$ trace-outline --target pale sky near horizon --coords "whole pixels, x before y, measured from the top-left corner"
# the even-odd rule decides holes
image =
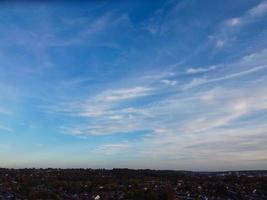
[[[46,1],[25,1],[9,3],[0,2],[0,167],[76,167],[109,168],[117,167],[188,170],[222,170],[267,169],[267,1],[259,0],[230,0],[220,1],[208,0],[130,1],[101,1],[50,2]]]

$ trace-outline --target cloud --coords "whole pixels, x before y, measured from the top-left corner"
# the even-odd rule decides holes
[[[255,96],[251,97],[249,90],[245,89],[241,91],[227,88],[217,91],[213,90],[214,98],[213,102],[204,102],[210,104],[206,107],[195,100],[187,102],[186,107],[194,110],[193,105],[197,103],[198,110],[193,111],[193,115],[189,118],[186,117],[185,110],[177,110],[169,104],[165,109],[172,110],[172,114],[177,124],[179,117],[174,117],[173,113],[179,113],[186,119],[183,125],[191,125],[185,126],[179,129],[179,125],[174,127],[169,124],[168,129],[164,129],[165,125],[158,122],[159,128],[155,129],[155,134],[138,142],[133,144],[138,151],[138,159],[144,159],[149,156],[151,161],[157,160],[157,166],[164,167],[159,163],[165,163],[165,167],[175,166],[173,168],[182,168],[180,164],[174,162],[181,159],[188,164],[185,166],[192,166],[192,160],[206,160],[215,159],[214,152],[218,155],[224,154],[231,157],[221,159],[236,163],[235,158],[239,160],[241,158],[236,156],[235,151],[242,155],[242,159],[247,155],[246,159],[253,158],[252,154],[257,156],[256,160],[260,159],[266,152],[267,148],[260,148],[264,142],[260,138],[264,137],[266,133],[266,127],[262,121],[258,121],[254,123],[246,122],[241,123],[236,120],[246,115],[250,115],[258,111],[262,111],[266,108],[266,96],[264,87],[259,90],[254,92]],[[200,120],[193,121],[191,120],[201,116]],[[177,103],[182,103],[176,98]],[[213,149],[212,153],[209,149]],[[240,127],[239,123],[243,124]],[[213,147],[207,145],[214,145]],[[164,160],[166,162],[159,162]]]
[[[101,96],[100,94],[100,99],[102,96],[104,100],[109,101],[123,100],[127,99],[131,99],[140,97],[150,95],[152,90],[151,88],[141,87],[134,87],[136,88],[131,88],[115,90],[111,90],[104,92]]]
[[[246,66],[253,65],[263,65],[267,63],[267,49],[263,49],[263,50],[257,52],[253,52],[249,54],[242,57],[240,61],[240,64],[242,64]]]
[[[185,131],[190,133],[206,131],[210,129],[212,129],[223,126],[227,125],[234,120],[237,119],[246,113],[246,104],[241,102],[241,103],[238,104],[234,106],[233,110],[231,113],[223,115],[224,116],[215,117],[217,116],[212,117],[212,119],[208,117],[209,118],[202,117],[194,121],[189,123],[190,124],[185,125]]]
[[[236,26],[240,24],[241,23],[241,19],[239,18],[232,18],[226,21],[226,23],[227,25],[232,26]]]
[[[99,117],[104,115],[112,118],[111,115],[115,116],[116,114],[111,110],[123,103],[130,101],[136,100],[140,98],[144,98],[147,96],[152,95],[154,91],[153,88],[137,86],[138,87],[121,88],[113,89],[109,89],[98,92],[97,94],[91,95],[87,98],[83,100],[58,103],[54,105],[48,106],[43,107],[50,112],[55,113],[60,113],[73,116],[86,117]],[[123,111],[126,112],[125,108]]]
[[[123,151],[125,152],[125,151],[131,147],[131,146],[132,145],[127,142],[124,142],[120,143],[110,143],[101,145],[97,147],[89,153],[93,154],[110,155],[115,155]]]
[[[0,131],[3,130],[1,131],[9,132],[13,132],[14,130],[12,128],[2,125],[0,125]]]
[[[264,23],[251,32],[243,28],[253,22],[259,23],[265,13],[265,3],[261,3],[239,16],[220,15],[215,18],[204,15],[196,9],[195,16],[178,16],[184,11],[195,7],[192,2],[182,1],[170,1],[157,4],[160,8],[151,15],[152,11],[146,14],[149,19],[134,19],[133,25],[128,15],[133,6],[117,10],[119,12],[105,12],[106,8],[96,9],[88,15],[88,9],[80,9],[71,15],[61,24],[53,10],[49,10],[40,26],[26,29],[22,27],[31,27],[34,17],[25,18],[23,26],[17,26],[17,21],[9,20],[17,17],[8,17],[9,30],[2,28],[2,58],[11,63],[1,69],[1,79],[7,83],[1,90],[1,105],[0,112],[4,122],[12,121],[11,116],[4,116],[7,112],[2,107],[13,108],[18,112],[15,117],[35,124],[42,133],[50,132],[51,137],[63,140],[43,146],[57,145],[63,153],[79,151],[79,155],[72,163],[80,161],[80,156],[84,156],[84,163],[95,163],[87,161],[101,160],[104,154],[110,155],[113,163],[120,159],[131,166],[179,169],[197,166],[197,167],[221,165],[228,160],[233,166],[238,159],[241,163],[255,158],[256,162],[266,158],[266,119],[266,78],[267,50],[250,53],[264,47],[265,41],[262,31]],[[45,61],[47,66],[53,66],[53,69],[35,76],[24,77],[25,72],[22,68],[28,64],[36,60]],[[74,138],[85,138],[83,145],[90,145],[90,156],[79,147],[82,142]],[[2,96],[6,93],[16,95],[21,94],[18,98],[14,98],[14,103]],[[32,137],[33,147],[42,146],[38,144],[37,137]],[[0,126],[2,132],[13,131],[8,127]],[[38,56],[28,59],[34,52],[41,52]],[[205,37],[209,32],[215,30],[213,37]],[[22,125],[18,121],[18,125],[14,124],[14,132]],[[19,54],[26,58],[25,62],[20,62]],[[52,153],[58,153],[52,148],[44,148]],[[26,135],[30,136],[35,131],[29,129]],[[73,138],[73,142],[64,142],[66,138]],[[238,61],[234,60],[244,54],[248,54]],[[30,64],[29,71],[33,65],[39,66],[38,62]],[[16,89],[11,91],[8,87],[14,85]],[[8,61],[17,56],[17,61]],[[119,30],[125,34],[117,34]],[[57,133],[69,134],[61,136]],[[221,19],[221,24],[215,24]],[[220,54],[215,56],[213,51]],[[20,70],[15,67],[21,65]]]
[[[255,167],[256,166],[255,162],[260,162],[261,159],[266,158],[266,149],[264,144],[266,141],[265,137],[266,131],[266,126],[251,125],[244,127],[231,127],[231,129],[218,129],[209,131],[202,134],[193,135],[181,135],[173,134],[155,135],[138,142],[130,142],[131,146],[127,150],[130,159],[134,159],[136,163],[140,163],[144,166],[152,166],[156,168],[161,168],[165,169],[172,168],[178,169],[189,168],[193,170],[218,170],[219,164],[222,168],[226,168],[229,170],[236,165],[240,168],[244,167],[243,162]],[[123,154],[117,151],[115,154],[119,156]],[[253,163],[249,160],[254,158]],[[149,157],[149,163],[147,162],[147,157]],[[217,160],[214,163],[210,160]],[[205,165],[209,161],[209,166]],[[136,152],[133,155],[132,152]]]
[[[152,134],[166,135],[175,133],[179,134],[203,132],[226,126],[239,119],[243,116],[264,109],[264,98],[257,95],[258,99],[243,101],[243,99],[247,99],[248,94],[237,97],[221,97],[230,92],[239,94],[240,90],[233,90],[234,86],[229,81],[225,82],[226,80],[235,79],[267,69],[265,51],[259,51],[248,55],[232,63],[226,64],[213,65],[205,68],[191,68],[182,73],[180,81],[185,84],[178,84],[172,78],[177,78],[178,72],[171,74],[171,79],[162,79],[162,75],[169,77],[169,71],[165,73],[154,74],[153,78],[133,77],[130,82],[137,86],[127,87],[118,86],[111,89],[102,89],[89,95],[84,95],[84,98],[77,101],[72,100],[65,102],[57,103],[50,109],[54,110],[54,114],[60,114],[67,118],[70,122],[60,129],[60,132],[76,136],[97,136],[146,132]],[[221,81],[221,91],[214,89],[215,85],[210,83]],[[211,84],[207,87],[202,87],[194,91],[189,89],[204,84]],[[193,74],[197,77],[187,83],[188,78],[187,74]],[[173,87],[163,87],[158,81]],[[201,77],[201,73],[212,71],[212,73],[208,73]],[[250,105],[262,105],[257,108]],[[260,64],[255,67],[255,63]],[[265,83],[264,79],[261,84]],[[168,95],[160,95],[168,93]],[[80,120],[78,123],[76,119]]]
[[[225,21],[225,24],[230,27],[235,27],[246,24],[246,23],[250,23],[254,21],[257,17],[260,17],[267,13],[267,2],[263,1],[265,2],[262,2],[250,9],[243,15],[239,17],[232,18]]]
[[[216,97],[215,96],[213,93],[214,92],[209,92],[211,91],[207,92],[200,96],[200,100],[206,103],[209,103],[214,101]]]
[[[99,147],[98,149],[105,150],[114,150],[114,149],[118,150],[128,148],[130,145],[127,143],[116,143],[114,144],[105,144]]]
[[[255,99],[247,98],[248,94],[235,97],[230,97],[235,93],[239,95],[239,91],[224,88],[222,83],[222,91],[216,90],[212,90],[208,91],[204,88],[199,90],[202,94],[197,94],[191,93],[189,89],[200,85],[238,78],[266,69],[267,65],[261,65],[251,68],[249,67],[257,61],[261,60],[260,64],[264,63],[265,51],[253,53],[253,56],[245,56],[238,61],[227,65],[213,66],[205,68],[191,68],[187,73],[192,74],[196,74],[217,69],[224,69],[225,75],[217,78],[216,73],[211,75],[215,77],[195,78],[190,82],[186,84],[177,86],[173,84],[174,89],[169,91],[170,95],[161,99],[143,104],[139,106],[130,105],[126,102],[145,98],[153,94],[157,95],[161,93],[163,88],[158,85],[151,85],[150,79],[141,86],[111,89],[101,91],[83,101],[74,102],[60,106],[62,110],[57,110],[67,116],[76,117],[83,117],[86,122],[70,124],[60,130],[66,134],[81,136],[92,135],[96,136],[137,132],[153,132],[157,134],[168,134],[178,132],[183,133],[203,132],[225,126],[239,119],[243,116],[266,108],[265,96],[256,95]],[[245,68],[247,69],[233,73],[232,66],[236,67],[236,71]],[[234,93],[227,97],[228,91]],[[168,81],[164,84],[172,84]],[[262,89],[259,93],[265,93]],[[251,105],[257,105],[260,107],[254,107]],[[198,116],[199,112],[204,116]],[[157,77],[162,81],[161,76]],[[149,83],[150,87],[145,86]],[[189,96],[186,99],[184,95]],[[224,99],[221,94],[224,94]]]
[[[120,115],[112,115],[108,117],[111,119],[114,120],[122,120],[124,117]]]
[[[245,87],[233,87],[230,85],[221,84],[219,89],[215,87],[209,88],[200,88],[197,93],[190,90],[176,92],[155,102],[151,102],[141,106],[124,107],[119,104],[129,100],[128,98],[114,98],[117,100],[106,100],[104,97],[114,93],[109,90],[105,90],[97,95],[92,99],[86,102],[89,106],[94,104],[96,112],[104,108],[102,115],[95,115],[93,120],[89,120],[83,123],[68,126],[65,131],[66,133],[78,136],[100,136],[113,134],[134,133],[138,135],[139,131],[146,131],[149,133],[144,135],[137,141],[133,140],[125,143],[108,143],[100,145],[91,151],[92,155],[110,155],[123,159],[128,163],[128,159],[134,161],[136,164],[129,162],[130,166],[142,167],[147,166],[158,168],[181,168],[198,165],[198,169],[218,169],[218,164],[212,162],[208,168],[206,164],[208,160],[215,160],[225,168],[233,166],[238,163],[248,163],[252,166],[254,166],[249,159],[255,159],[254,163],[266,157],[266,148],[262,147],[264,142],[258,138],[264,137],[266,133],[264,126],[264,120],[252,121],[248,119],[259,112],[265,112],[267,108],[267,92],[264,84]],[[245,68],[248,69],[234,73],[226,74],[218,78],[212,78],[213,81],[226,80],[239,77],[265,69],[263,65],[253,68],[249,68],[254,61],[260,58],[254,55],[253,59],[242,59],[229,65],[229,69],[236,65],[236,71]],[[115,93],[121,95],[121,91],[140,91],[138,90],[131,90],[137,87],[131,87],[124,89],[114,89]],[[160,92],[161,88],[160,89],[153,85],[153,94]],[[201,84],[209,79],[201,79],[194,84]],[[228,165],[224,164],[225,159],[229,162]],[[215,155],[221,155],[219,160]],[[124,157],[126,151],[128,158]],[[147,160],[148,156],[150,160],[148,164]],[[249,118],[244,121],[245,116]],[[183,160],[182,165],[179,161]],[[178,88],[181,86],[173,86]],[[212,147],[213,151],[209,151]]]
[[[211,114],[207,113],[203,116],[202,116],[197,119],[192,121],[185,125],[185,132],[200,132],[219,127],[228,125],[234,121],[242,117],[258,111],[262,111],[267,109],[267,99],[266,90],[267,89],[263,88],[254,92],[254,96],[250,96],[248,91],[239,93],[234,91],[229,92],[225,91],[221,91],[225,95],[222,99],[222,95],[218,93],[217,94],[213,92],[207,94],[213,94],[212,98],[211,96],[212,102],[209,97],[204,102],[209,104],[209,103],[217,105]],[[219,105],[223,105],[223,109],[220,108]],[[203,99],[203,96],[200,97]]]
[[[153,90],[152,88],[144,87],[134,87],[132,88],[118,89],[110,90],[106,90],[95,96],[95,97],[84,102],[80,105],[80,103],[77,103],[79,108],[74,108],[74,110],[76,109],[79,116],[89,117],[92,116],[92,117],[101,116],[105,115],[110,117],[110,119],[115,116],[119,116],[111,110],[115,107],[121,103],[126,101],[133,100],[151,95]]]
[[[216,41],[216,47],[221,48],[225,45],[226,41],[224,40],[219,39],[219,40]]]
[[[177,84],[177,81],[173,80],[164,79],[160,81],[166,85],[173,86]]]
[[[183,86],[182,87],[183,90],[186,90],[200,85],[204,84],[208,82],[209,81],[203,78],[194,78],[190,83],[186,84]]]
[[[58,47],[69,46],[67,47],[78,45],[84,45],[91,46],[89,45],[100,46],[107,46],[117,48],[117,44],[113,43],[98,41],[97,43],[93,42],[96,37],[100,34],[107,34],[109,29],[118,26],[121,28],[121,25],[127,25],[128,28],[131,28],[131,23],[129,18],[127,14],[123,13],[124,14],[118,14],[114,11],[110,11],[99,15],[101,16],[89,17],[75,17],[69,18],[71,17],[61,18],[60,20],[63,24],[59,23],[59,27],[64,29],[66,31],[72,32],[72,34],[63,36],[65,37],[63,38],[59,31],[50,32],[48,31],[50,27],[45,27],[41,35],[35,31],[27,32],[29,31],[23,32],[23,37],[27,37],[26,38],[32,46],[45,48],[50,47]]]
[[[262,15],[263,17],[267,12],[267,3],[264,1],[253,7],[245,12],[244,14],[222,21],[222,23],[218,25],[218,29],[212,34],[209,37],[210,40],[212,44],[215,48],[213,53],[224,48],[233,46],[233,42],[241,40],[240,39],[239,32],[247,25],[257,22],[262,19]]]
[[[117,119],[119,118],[114,119],[111,115],[111,118],[109,117],[102,116],[102,118],[94,118],[94,122],[92,123],[89,122],[85,124],[76,125],[72,127],[66,127],[62,128],[62,132],[66,134],[80,136],[92,135],[96,136],[107,135],[120,134],[124,134],[134,132],[138,132],[143,131],[147,128],[146,127],[142,127],[143,123],[138,119],[134,119],[131,117],[125,117],[122,119]]]
[[[78,30],[74,36],[67,39],[68,40],[63,40],[59,38],[55,35],[53,35],[51,39],[49,44],[52,46],[64,46],[69,45],[82,44],[82,42],[106,29],[109,25],[111,23],[112,15],[111,13],[107,13],[92,21],[84,21],[83,27],[79,29]],[[69,22],[69,27],[73,28],[72,25],[74,24],[70,23]],[[76,21],[79,20],[78,18]],[[63,20],[66,21],[68,20]]]
[[[267,108],[265,91],[261,90],[257,91],[253,98],[248,98],[249,93],[225,89],[220,91],[213,90],[209,92],[204,92],[200,96],[196,95],[192,99],[184,100],[178,97],[173,96],[155,104],[151,104],[143,108],[114,109],[110,110],[110,114],[101,115],[101,119],[95,119],[95,123],[89,123],[68,129],[65,133],[76,135],[103,135],[145,131],[154,131],[158,134],[173,133],[178,131],[181,133],[189,133],[205,131],[227,125],[231,122],[245,115],[259,110],[263,110]],[[187,111],[190,106],[193,110],[191,112]],[[199,112],[194,112],[195,105]],[[192,118],[198,119],[192,122]],[[182,115],[184,119],[180,119]],[[203,115],[200,118],[199,114]],[[148,121],[151,123],[146,123]]]
[[[143,29],[147,31],[153,35],[160,36],[161,36],[173,30],[173,29],[179,20],[177,20],[177,15],[180,11],[186,7],[187,3],[186,1],[179,1],[181,2],[174,1],[170,0],[172,1],[167,1],[157,10],[154,13],[150,18],[143,23]]]
[[[60,86],[64,88],[71,88],[79,86],[81,86],[81,85],[93,80],[93,78],[87,77],[77,77],[79,78],[75,78],[64,80],[61,81]]]
[[[155,72],[152,74],[147,74],[141,77],[141,80],[148,80],[155,81],[155,80],[157,81],[163,79],[167,79],[176,75],[173,70],[178,66],[179,66],[180,63],[175,63],[175,64],[164,67],[168,69],[160,70],[159,72]]]
[[[263,70],[267,68],[267,65],[260,65],[262,66],[257,66],[253,68],[239,72],[231,74],[230,74],[220,77],[208,79],[204,78],[197,78],[193,79],[190,83],[186,84],[183,87],[182,85],[182,89],[186,90],[200,85],[212,83],[220,81],[222,81],[237,78],[257,72]]]
[[[217,66],[211,66],[207,68],[190,68],[186,70],[186,73],[189,74],[196,74],[200,73],[207,72],[217,69]]]
[[[12,115],[13,113],[5,108],[0,107],[0,114],[8,115]]]
[[[234,167],[234,165],[238,163],[239,169],[242,165],[242,167],[246,168],[248,163],[254,163],[251,165],[257,165],[256,163],[261,161],[263,158],[266,159],[266,152],[267,150],[264,144],[266,140],[264,136],[266,133],[266,126],[258,125],[249,125],[251,126],[240,127],[236,127],[220,129],[215,130],[209,132],[206,137],[194,142],[186,147],[185,147],[184,151],[188,150],[189,152],[196,151],[197,156],[207,159],[216,159],[211,153],[210,149],[213,149],[213,153],[220,156],[220,161],[223,165],[228,165],[228,168],[228,169]],[[228,162],[227,164],[224,164],[223,161]],[[232,165],[231,167],[229,165]]]
[[[262,2],[248,11],[249,14],[253,17],[257,17],[267,13],[267,2],[265,1]]]
[[[44,147],[44,144],[40,143],[37,143],[33,145],[36,146],[34,147],[40,148]]]

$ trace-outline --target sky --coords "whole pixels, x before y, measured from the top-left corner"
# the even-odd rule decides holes
[[[267,1],[259,0],[232,0],[216,1],[212,0],[122,1],[55,1],[35,1],[1,2],[0,7],[0,167],[22,168],[26,167],[99,168],[142,168],[208,171],[228,170],[267,169]]]

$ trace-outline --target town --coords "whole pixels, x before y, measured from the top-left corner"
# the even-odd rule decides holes
[[[262,200],[267,199],[267,171],[252,171],[218,172],[201,172],[179,171],[149,170],[111,169],[113,170],[101,169],[0,169],[0,200],[20,200],[51,199],[74,200]]]

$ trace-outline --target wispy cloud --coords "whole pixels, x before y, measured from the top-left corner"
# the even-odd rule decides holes
[[[239,18],[232,18],[228,20],[225,22],[225,23],[230,26],[236,26],[240,24],[241,23],[241,19]]]
[[[267,65],[263,65],[261,66],[257,66],[253,68],[243,71],[231,74],[229,74],[225,76],[214,78],[208,79],[204,78],[200,78],[194,79],[189,83],[183,86],[182,88],[186,90],[187,89],[189,89],[193,87],[205,84],[212,83],[220,81],[222,81],[237,78],[254,73],[267,68]]]
[[[208,92],[204,89],[203,93],[198,97],[193,95],[191,98],[182,98],[176,94],[177,91],[191,95],[188,89],[205,84],[219,82],[223,82],[227,80],[235,79],[267,69],[267,65],[261,65],[250,68],[257,61],[262,60],[261,64],[265,62],[262,58],[265,54],[263,51],[255,53],[252,59],[246,59],[247,55],[238,61],[227,65],[218,65],[205,68],[191,68],[186,71],[186,74],[200,75],[204,72],[213,71],[217,72],[210,77],[203,77],[194,78],[191,82],[177,85],[176,80],[162,79],[162,76],[153,76],[153,82],[149,79],[145,79],[148,83],[143,82],[146,86],[140,86],[124,88],[117,88],[105,90],[98,93],[83,101],[69,103],[60,105],[54,112],[60,112],[68,116],[75,117],[82,117],[89,120],[85,123],[77,124],[71,124],[61,130],[67,134],[82,136],[85,135],[105,135],[134,132],[147,131],[158,133],[158,130],[169,130],[163,132],[177,132],[175,131],[188,132],[203,131],[226,125],[231,122],[254,110],[259,110],[264,109],[264,106],[257,108],[250,106],[258,100],[260,105],[265,105],[262,101],[263,96],[258,96],[254,100],[243,101],[241,97],[237,99],[232,99],[225,102],[233,102],[233,104],[225,105],[229,110],[220,111],[211,119],[204,117],[194,116],[196,121],[192,123],[187,122],[186,116],[190,113],[186,112],[183,119],[180,118],[187,106],[190,107],[191,103],[206,110],[206,104],[217,105],[216,100],[218,93],[214,92],[212,93]],[[167,85],[171,86],[168,96],[158,100],[149,101],[141,106],[134,106],[127,103],[132,101],[148,99],[154,95],[158,95],[163,92],[166,92],[167,88],[158,85],[155,78]],[[225,75],[217,77],[218,73],[217,70],[225,69]],[[194,99],[200,100],[203,104],[196,103]],[[232,66],[237,68],[233,74]],[[172,118],[178,120],[179,122],[172,120]],[[209,116],[207,113],[203,116]],[[180,127],[188,127],[183,129]],[[145,84],[151,85],[149,87]],[[150,122],[148,125],[146,121]]]
[[[143,28],[151,33],[151,34],[161,36],[166,33],[170,31],[177,22],[178,21],[176,17],[177,12],[185,8],[187,2],[185,1],[179,1],[181,2],[173,1],[166,1],[162,6],[161,8],[155,11],[154,15],[150,18],[149,18],[147,22],[143,24]]]
[[[0,114],[8,115],[12,115],[13,113],[9,110],[5,108],[1,108],[0,106]]]
[[[212,55],[219,51],[233,47],[233,45],[236,41],[240,41],[240,37],[242,30],[246,28],[247,26],[261,21],[264,20],[264,16],[267,12],[266,5],[267,5],[265,1],[262,2],[249,9],[242,14],[225,20],[220,23],[215,31],[209,37],[211,44],[213,44],[214,49],[212,53]]]
[[[266,109],[266,97],[264,89],[257,91],[257,95],[255,97],[249,98],[249,91],[231,91],[227,89],[213,93],[215,96],[213,101],[208,103],[208,109],[203,108],[203,111],[193,112],[193,114],[190,118],[185,120],[188,125],[179,130],[179,125],[174,127],[169,124],[166,130],[165,126],[158,121],[158,126],[159,128],[155,129],[156,134],[144,139],[132,145],[138,149],[139,155],[138,159],[144,159],[148,156],[152,159],[163,160],[166,165],[160,165],[161,167],[168,166],[183,167],[173,161],[187,158],[189,159],[183,162],[188,162],[193,158],[198,158],[198,160],[204,160],[214,158],[210,151],[211,147],[206,145],[211,144],[216,146],[218,145],[222,148],[214,148],[213,152],[217,152],[219,154],[226,154],[232,158],[228,161],[234,163],[241,158],[234,155],[235,150],[245,156],[248,152],[259,156],[255,160],[261,159],[266,151],[266,148],[257,149],[257,145],[262,146],[263,142],[258,138],[264,137],[266,127],[260,122],[249,124],[243,122],[243,129],[239,125],[235,126],[236,120],[246,115],[250,115],[256,112]],[[163,108],[177,113],[178,112],[173,105],[167,104],[170,106]],[[197,104],[200,109],[200,104],[195,99],[191,102],[188,102],[187,107],[193,107],[189,105]],[[193,118],[202,117],[196,121],[192,121]],[[192,152],[198,149],[200,150],[198,153],[194,154]],[[180,114],[186,118],[186,114],[184,112]],[[254,107],[256,102],[258,102],[258,106]],[[205,107],[202,103],[201,107]],[[177,116],[175,121],[177,124]],[[237,142],[240,146],[236,146]]]
[[[165,79],[161,80],[161,82],[167,85],[173,86],[177,84],[177,81],[173,80],[172,80]]]
[[[104,154],[109,155],[116,154],[121,151],[125,151],[126,149],[130,148],[130,144],[126,142],[122,143],[119,143],[105,144],[98,147],[93,151],[96,153]]]
[[[13,132],[13,129],[9,127],[2,125],[0,125],[0,131],[3,130],[1,131],[8,132]]]
[[[207,72],[217,69],[217,66],[209,66],[211,67],[203,68],[190,68],[186,70],[186,73],[189,74],[195,74],[200,73]]]
[[[91,37],[107,28],[108,26],[112,24],[113,14],[110,12],[103,15],[93,21],[89,22],[85,21],[87,25],[85,29],[84,26],[77,34],[76,36],[64,41],[62,40],[57,39],[54,41],[54,45],[52,42],[51,44],[56,46],[59,45],[68,45],[81,44]]]
[[[0,134],[2,143],[19,144],[14,152],[20,155],[20,150],[25,148],[25,155],[31,155],[30,146],[36,151],[35,156],[26,157],[34,163],[37,156],[46,162],[65,164],[61,154],[71,153],[78,164],[93,163],[98,167],[108,167],[115,164],[119,160],[132,167],[187,169],[191,168],[200,169],[239,166],[267,166],[261,160],[266,160],[266,115],[267,105],[266,86],[267,60],[265,15],[267,14],[265,1],[251,7],[251,2],[245,2],[237,6],[232,3],[212,2],[210,7],[215,7],[211,13],[201,2],[175,1],[171,0],[166,2],[160,1],[147,10],[145,15],[139,16],[141,3],[124,3],[119,6],[106,2],[99,4],[92,2],[93,6],[55,7],[51,4],[33,14],[31,9],[4,10],[0,15],[7,22],[0,25],[1,46],[0,51],[0,94],[0,109],[0,133],[12,132],[15,134]],[[21,143],[19,131],[23,127],[25,144]],[[218,9],[224,9],[222,15],[215,14]],[[69,9],[73,11],[68,15],[61,15]],[[10,153],[6,153],[6,157],[13,158]],[[23,15],[23,23],[19,20]]]
[[[250,9],[248,12],[251,16],[255,17],[263,15],[267,13],[267,3],[266,1],[262,1],[262,2],[258,4],[258,5]]]
[[[266,95],[259,95],[253,99],[245,99],[233,100],[234,102],[227,106],[225,109],[228,110],[225,114],[224,111],[220,111],[218,116],[216,116],[216,112],[214,112],[212,117],[201,117],[185,126],[185,130],[192,133],[193,132],[199,132],[206,131],[210,129],[228,125],[233,121],[249,113],[254,112],[258,110],[263,110],[267,108],[266,102]],[[256,106],[254,106],[256,101],[259,104]]]
[[[255,19],[264,15],[267,13],[267,4],[265,0],[254,7],[250,9],[242,16],[234,18],[229,19],[225,22],[228,26],[235,27],[240,25],[244,25],[244,24],[253,22]]]
[[[127,99],[131,99],[139,97],[146,96],[150,94],[152,90],[151,88],[140,87],[136,87],[134,88],[125,89],[113,90],[107,91],[102,94],[101,94],[99,98],[103,97],[104,100],[109,101],[123,100]]]

